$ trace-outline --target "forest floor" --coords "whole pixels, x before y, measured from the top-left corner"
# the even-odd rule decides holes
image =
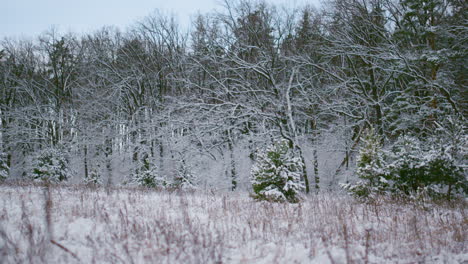
[[[255,201],[246,193],[216,193],[212,191],[173,192],[123,188],[92,188],[81,186],[54,186],[48,187],[29,184],[2,184],[0,188],[0,263],[332,263],[468,263],[468,244],[467,237],[468,223],[466,202],[447,204],[400,203],[379,201],[372,204],[362,204],[345,195],[330,193],[307,196],[303,202],[298,204],[281,204]]]

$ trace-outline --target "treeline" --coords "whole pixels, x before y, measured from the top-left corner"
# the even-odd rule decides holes
[[[423,141],[433,137],[466,145],[465,125],[467,112],[467,64],[468,12],[466,2],[458,0],[334,0],[324,3],[321,11],[310,7],[286,8],[261,2],[225,0],[222,12],[196,15],[189,33],[183,31],[173,18],[156,12],[135,24],[126,33],[110,26],[86,35],[60,34],[52,30],[32,41],[4,39],[0,47],[0,103],[2,160],[11,177],[28,177],[33,158],[46,149],[57,149],[66,154],[77,178],[88,178],[101,173],[108,183],[118,183],[112,176],[122,172],[119,168],[127,168],[125,177],[157,169],[159,174],[177,178],[177,172],[198,166],[192,160],[205,158],[224,164],[219,166],[220,177],[233,191],[238,186],[243,165],[253,159],[256,149],[278,138],[286,139],[302,158],[309,175],[304,174],[307,191],[320,186],[320,178],[341,173],[355,155],[365,131],[373,127],[384,145],[393,143],[400,135],[412,135]],[[319,147],[329,135],[336,135],[339,141],[339,164],[333,172],[322,172],[319,168]]]

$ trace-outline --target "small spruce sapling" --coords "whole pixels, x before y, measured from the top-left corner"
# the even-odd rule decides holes
[[[372,128],[366,132],[366,134],[363,140],[363,144],[360,150],[357,158],[356,173],[357,177],[361,180],[354,184],[345,184],[341,186],[359,198],[371,198],[372,195],[385,192],[389,185],[389,180],[386,161],[385,160],[385,153],[382,148],[381,138],[375,132]]]
[[[289,142],[284,139],[276,142],[269,146],[265,150],[257,152],[257,160],[251,171],[251,181],[254,193],[253,197],[257,199],[281,202],[299,202],[299,192],[305,188],[301,177],[303,173],[302,169],[303,165],[301,159],[295,155],[294,151],[289,146]]]
[[[151,166],[150,162],[148,158],[145,158],[141,167],[141,168],[137,169],[133,175],[132,176],[132,180],[134,184],[149,188],[164,187],[168,186],[166,180],[162,177],[160,177],[155,166]]]
[[[9,174],[9,167],[7,164],[7,155],[4,153],[0,152],[0,182],[8,178]]]
[[[447,199],[451,199],[452,195],[458,193],[468,195],[468,182],[466,172],[462,166],[458,166],[453,158],[450,154],[450,149],[432,149],[425,157],[424,161],[427,165],[426,173],[429,181],[432,185],[429,190],[433,195],[441,197],[445,194]],[[444,194],[444,186],[446,190]]]
[[[389,167],[392,179],[395,181],[395,190],[403,192],[406,196],[417,191],[429,183],[425,174],[426,166],[425,162],[423,162],[424,154],[420,141],[417,138],[409,136],[401,136],[395,143],[389,152],[389,159],[391,160]]]
[[[89,177],[84,180],[86,185],[101,185],[102,183],[101,175],[100,174],[97,168],[93,168],[90,170]]]
[[[68,165],[68,161],[64,154],[61,150],[54,148],[49,148],[43,150],[37,155],[33,161],[32,165],[32,169],[31,176],[34,180],[41,180],[49,182],[57,182],[66,181],[70,176],[70,171]]]
[[[179,189],[185,190],[190,189],[194,189],[195,187],[196,179],[194,175],[192,173],[190,167],[186,164],[185,160],[181,160],[178,165],[177,172],[177,174],[172,185],[173,185],[174,188]]]

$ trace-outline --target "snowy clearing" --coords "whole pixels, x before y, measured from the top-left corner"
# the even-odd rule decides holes
[[[348,197],[335,194],[310,195],[302,204],[278,204],[254,201],[245,193],[217,193],[200,191],[192,193],[175,193],[119,188],[109,190],[74,186],[54,186],[49,189],[41,186],[27,185],[2,185],[0,189],[0,263],[335,263],[464,263],[468,261],[466,205],[434,206],[399,205],[390,203],[367,205],[357,203]]]

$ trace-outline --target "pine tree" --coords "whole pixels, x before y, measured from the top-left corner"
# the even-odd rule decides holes
[[[134,184],[145,187],[150,188],[165,187],[167,186],[167,182],[164,177],[161,177],[158,173],[157,168],[154,166],[150,166],[149,158],[145,158],[141,167],[135,171],[131,177]]]
[[[305,8],[302,12],[302,17],[299,23],[299,26],[297,30],[296,41],[296,48],[301,51],[309,50],[312,48],[308,46],[310,45],[312,41],[311,39],[313,36],[313,32],[311,20],[311,11],[307,8]]]
[[[454,193],[468,194],[468,181],[466,177],[466,173],[463,167],[457,165],[454,159],[450,154],[450,148],[444,149],[440,148],[438,149],[433,149],[426,154],[422,162],[426,165],[425,171],[426,179],[428,186],[428,190],[430,195],[438,197],[445,197],[450,200]]]
[[[167,183],[164,178],[160,177],[157,172],[157,170],[153,168],[154,169],[149,169],[140,171],[138,174],[133,174],[133,182],[138,185],[144,187],[151,188],[164,187],[168,184]]]
[[[401,74],[398,78],[400,83],[404,84],[406,89],[402,89],[397,99],[398,106],[394,107],[401,114],[395,121],[395,128],[406,133],[426,135],[431,133],[445,119],[447,114],[455,113],[462,114],[463,89],[466,83],[464,76],[461,72],[466,72],[466,45],[461,44],[466,37],[466,33],[464,33],[463,18],[457,16],[459,9],[456,1],[426,0],[401,0],[398,12],[399,21],[397,21],[393,36],[405,59],[405,63],[399,64]]]
[[[1,153],[0,151],[0,182],[8,178],[9,174],[9,167],[7,163],[7,156],[5,153]]]
[[[187,189],[194,189],[195,187],[196,179],[194,175],[192,173],[190,167],[186,164],[185,160],[181,160],[179,163],[177,170],[177,174],[172,185],[173,185],[173,188],[186,190]]]
[[[41,180],[53,182],[57,182],[66,181],[70,177],[70,173],[68,161],[64,154],[61,150],[54,148],[49,148],[40,152],[33,161],[31,177],[36,180]]]
[[[418,138],[410,136],[401,136],[389,150],[383,150],[378,136],[371,130],[366,137],[358,157],[356,174],[362,180],[353,185],[346,183],[343,187],[359,198],[369,199],[375,195],[390,194],[406,197],[415,197],[428,196],[434,198],[451,198],[453,194],[458,193],[464,194],[468,193],[468,183],[463,166],[458,165],[452,154],[452,146],[438,145],[436,140],[422,142]]]
[[[321,27],[322,19],[319,13],[309,6],[306,6],[301,12],[302,17],[301,18],[296,29],[296,33],[294,37],[295,47],[300,54],[306,54],[315,61],[319,61],[321,57],[319,50],[322,45],[324,45],[323,30],[322,32]]]
[[[385,154],[383,150],[380,135],[379,137],[372,127],[366,134],[363,140],[363,144],[359,152],[357,159],[357,163],[356,174],[360,180],[360,181],[353,185],[349,184],[341,186],[346,189],[358,197],[363,198],[370,198],[373,194],[382,193],[388,188],[388,176],[387,165],[385,159]]]
[[[100,174],[98,170],[99,169],[94,168],[90,170],[90,173],[88,178],[85,178],[85,184],[90,185],[101,185],[102,183],[101,175]]]
[[[270,24],[269,18],[270,14],[266,5],[262,4],[259,4],[252,10],[243,14],[243,16],[237,19],[237,23],[238,27],[234,30],[234,33],[238,43],[237,44],[241,49],[239,56],[244,60],[250,62],[257,62],[264,52],[272,57],[276,53],[272,26]],[[246,7],[252,8],[248,2],[245,2]]]
[[[251,171],[251,182],[255,193],[254,197],[261,200],[268,200],[282,202],[286,201],[291,202],[299,202],[299,192],[304,189],[304,185],[301,179],[303,164],[300,158],[296,156],[292,149],[289,146],[289,142],[283,139],[272,144],[266,150],[258,152],[257,161]]]
[[[451,147],[436,146],[436,144],[429,142],[422,143],[419,139],[408,136],[403,136],[398,139],[389,153],[391,161],[389,168],[392,180],[394,181],[394,189],[401,192],[406,195],[412,195],[424,191],[429,195],[435,197],[440,197],[446,192],[446,196],[449,200],[453,192],[458,191],[465,194],[467,190],[467,182],[463,168],[456,163],[450,152]]]
[[[416,191],[424,186],[425,178],[424,163],[421,162],[424,154],[420,142],[417,138],[409,136],[402,136],[397,140],[389,154],[389,156],[392,161],[389,165],[391,171],[392,177],[395,181],[396,188],[406,194],[409,194]]]
[[[381,143],[382,141],[380,136],[375,133],[374,129],[370,129],[364,139],[364,144],[359,153],[357,160],[357,176],[362,179],[365,179],[369,181],[371,185],[377,185],[378,183],[385,174],[385,162]]]

